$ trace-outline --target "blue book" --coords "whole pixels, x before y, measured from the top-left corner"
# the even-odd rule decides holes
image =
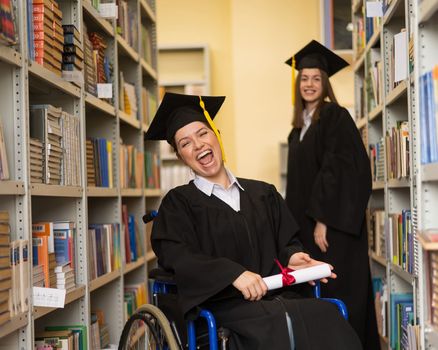
[[[131,261],[136,261],[138,257],[137,254],[137,244],[135,230],[135,219],[134,215],[130,214],[129,216],[128,214],[128,226],[130,241]]]
[[[32,61],[36,60],[35,59],[34,42],[34,37],[33,16],[33,1],[31,0],[27,0],[27,28],[28,48],[28,58]]]
[[[427,98],[426,79],[426,75],[422,75],[420,78],[420,89],[419,93],[420,103],[420,132],[421,154],[421,164],[425,164],[429,163],[429,156],[428,145],[429,145],[427,121],[428,120],[427,111]]]
[[[429,132],[429,158],[430,156],[429,162],[433,163],[438,161],[438,149],[436,133],[436,112],[435,103],[434,88],[433,81],[432,72],[428,72],[426,75],[427,100],[428,134]]]
[[[403,303],[413,303],[413,293],[392,293],[390,296],[390,345],[391,349],[396,350],[398,342],[399,336],[398,322],[397,313],[397,305]]]

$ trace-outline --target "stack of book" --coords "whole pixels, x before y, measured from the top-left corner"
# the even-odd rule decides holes
[[[93,144],[92,140],[88,139],[86,141],[86,158],[87,178],[87,185],[90,186],[96,186],[95,174],[94,157],[94,151]]]
[[[109,83],[111,78],[111,68],[108,59],[105,54],[106,49],[107,45],[103,36],[96,32],[89,32],[88,36],[92,45],[93,53],[93,59],[97,76],[97,83]]]
[[[39,140],[35,138],[30,138],[29,145],[30,143],[30,179],[31,183],[43,183],[43,143]]]
[[[33,286],[38,287],[44,287],[44,267],[41,263],[40,265],[34,265],[32,269],[33,273]]]
[[[69,263],[65,263],[65,264],[57,266],[55,269],[56,277],[56,288],[61,289],[65,289],[67,293],[74,289],[75,287],[75,277],[74,270],[70,265]]]
[[[31,119],[30,117],[31,131],[31,136],[38,139],[43,145],[43,175],[44,183],[51,184],[60,184],[61,180],[61,165],[63,151],[61,143],[62,137],[60,118],[62,114],[62,110],[51,105],[32,105],[30,108]]]
[[[134,145],[130,145],[120,144],[119,153],[120,184],[121,188],[142,188],[144,182],[143,180],[144,176],[143,172],[144,164],[144,153],[136,149]]]
[[[62,143],[63,155],[61,179],[61,184],[65,186],[81,186],[81,179],[80,166],[77,166],[81,163],[80,154],[80,120],[78,116],[75,116],[63,111],[61,116],[62,134]]]
[[[38,222],[32,224],[32,237],[33,259],[33,266],[41,265],[43,266],[44,280],[44,287],[49,288],[50,286],[50,269],[49,254],[54,253],[53,230],[53,226],[51,222]]]
[[[97,96],[97,76],[96,69],[93,58],[93,48],[92,43],[88,35],[87,29],[84,24],[83,29],[84,59],[84,80],[85,90],[92,95]]]
[[[75,345],[75,340],[74,333],[69,330],[58,330],[54,331],[47,331],[39,332],[35,334],[35,338],[34,347],[42,349],[48,349],[48,347],[52,347],[54,349],[64,349],[68,350],[72,349],[79,348],[77,342]]]
[[[82,46],[80,42],[80,34],[76,27],[72,23],[67,25],[63,25],[64,41],[64,50],[62,64],[62,70],[71,71],[82,71],[84,62],[84,55],[82,50]]]
[[[12,283],[12,277],[11,260],[13,261],[10,256],[10,236],[9,213],[5,211],[1,211],[0,214],[0,324],[4,323],[10,319],[11,313],[13,314],[13,308],[10,308],[10,298],[15,293],[11,293]]]
[[[45,147],[45,183],[50,184],[61,184],[61,180],[63,151],[61,141],[62,143],[61,117],[63,111],[59,108],[56,108],[50,105],[31,106],[31,108],[42,110],[46,113],[46,119],[47,137]]]
[[[61,76],[61,69],[63,46],[63,33],[61,25],[62,21],[62,14],[56,1],[52,0],[33,0],[33,19],[32,23],[33,27],[34,45],[34,56],[36,62],[58,75]]]
[[[37,139],[43,146],[42,157],[38,153],[39,148],[36,143],[32,153],[35,160],[34,174],[35,182],[39,180],[38,168],[39,158],[42,158],[43,170],[42,178],[44,183],[51,184],[69,186],[79,186],[81,182],[80,175],[80,168],[78,165],[80,162],[80,131],[79,118],[69,114],[56,107],[48,105],[32,105],[30,108],[30,133],[31,137]]]
[[[49,268],[49,284],[50,288],[55,288],[57,284],[57,276],[55,272],[56,264],[55,252],[53,252],[48,254]]]

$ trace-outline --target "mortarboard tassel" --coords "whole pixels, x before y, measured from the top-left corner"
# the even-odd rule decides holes
[[[199,96],[200,101],[199,103],[202,109],[203,109],[204,115],[213,131],[218,139],[220,147],[222,154],[222,158],[224,162],[226,162],[226,158],[224,149],[221,137],[218,130],[215,125],[208,112],[205,108],[205,106],[204,101],[203,101],[201,96]]]
[[[293,55],[292,60],[291,69],[292,67],[291,79],[292,83],[291,81],[292,87],[291,85],[292,103],[292,107],[294,107],[295,101],[295,58]]]

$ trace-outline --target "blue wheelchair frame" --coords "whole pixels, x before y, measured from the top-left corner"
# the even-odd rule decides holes
[[[218,350],[218,340],[216,322],[212,313],[206,309],[202,309],[199,315],[200,318],[204,318],[206,320],[208,329],[209,344],[210,350]],[[344,302],[338,299],[330,298],[321,298],[321,287],[319,281],[315,281],[315,286],[313,287],[314,297],[335,304],[342,315],[348,321],[348,312]],[[195,321],[191,320],[187,320],[187,328],[188,350],[194,350],[197,348],[197,344]],[[157,294],[164,294],[168,293],[170,285],[174,285],[176,284],[169,281],[154,280],[152,293],[156,303]]]

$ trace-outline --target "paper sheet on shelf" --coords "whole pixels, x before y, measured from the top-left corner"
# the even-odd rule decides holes
[[[310,281],[328,277],[331,275],[331,270],[329,264],[320,264],[312,267],[301,269],[290,272],[288,273],[295,278],[295,282],[292,284],[297,284]],[[283,287],[283,276],[284,275],[280,274],[275,275],[263,278],[269,290],[277,289]]]

